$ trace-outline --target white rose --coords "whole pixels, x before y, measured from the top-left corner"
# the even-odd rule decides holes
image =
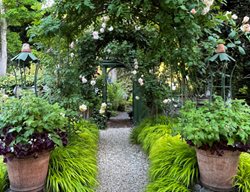
[[[96,85],[96,81],[95,80],[91,80],[90,84],[93,86]]]
[[[87,110],[87,106],[85,104],[81,104],[83,105],[79,106],[79,110],[82,112],[85,112]]]
[[[167,104],[171,102],[171,99],[164,99],[163,102],[165,104]]]
[[[111,53],[111,49],[107,49],[107,53]]]
[[[210,10],[210,7],[205,7],[202,12],[202,15],[206,15]]]
[[[232,19],[237,20],[238,18],[239,17],[235,14],[233,14],[232,17]]]
[[[247,16],[246,15],[243,19],[242,23],[244,24],[248,22],[249,21],[249,17]]]
[[[245,24],[241,26],[241,30],[245,33],[250,32],[250,25],[249,24]]]
[[[137,69],[140,67],[137,65],[135,65],[134,68]]]
[[[5,101],[9,98],[8,95],[4,94],[2,97],[3,100]]]
[[[102,28],[106,28],[106,23],[102,23],[101,27],[102,25]]]
[[[105,31],[104,27],[103,29],[102,27],[100,30],[100,33],[104,33]]]
[[[100,109],[99,112],[100,114],[104,114],[105,112],[105,110],[104,109]]]
[[[138,83],[142,86],[144,83],[142,78],[139,78],[138,81]]]
[[[109,16],[104,16],[103,18],[102,16],[102,21],[105,22],[109,21],[110,20]]]
[[[95,31],[91,34],[93,35],[93,39],[94,39],[98,40],[99,38],[99,33],[96,31]]]
[[[112,32],[114,28],[111,26],[107,29],[111,32],[111,30]]]
[[[134,69],[131,73],[134,75],[138,74],[137,73],[136,69],[135,71]]]
[[[72,57],[74,57],[74,53],[70,53],[70,57],[74,58]]]
[[[138,100],[141,98],[139,96],[135,96],[135,99]]]
[[[88,82],[88,81],[83,75],[81,78],[82,83],[84,84]]]
[[[102,103],[101,106],[102,109],[106,109],[107,105],[106,103]]]

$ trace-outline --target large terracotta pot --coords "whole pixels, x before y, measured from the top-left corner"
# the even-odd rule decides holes
[[[7,167],[8,175],[10,182],[10,187],[11,191],[18,192],[38,192],[43,191],[45,184],[47,175],[50,156],[50,152],[45,152],[38,154],[38,158],[36,158],[32,156],[26,158],[18,159],[20,158],[15,158],[11,160],[7,161]]]
[[[213,154],[209,151],[202,150],[198,149],[196,149],[197,158],[199,167],[200,179],[201,182],[203,186],[207,187],[209,189],[216,191],[224,191],[222,192],[232,191],[233,187],[233,179],[237,172],[240,153],[239,151],[232,151],[224,150],[222,157],[216,154],[217,153]]]

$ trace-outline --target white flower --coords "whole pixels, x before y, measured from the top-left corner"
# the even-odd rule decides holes
[[[104,27],[103,29],[102,27],[100,30],[100,33],[104,33],[105,31]]]
[[[243,19],[242,23],[244,24],[248,22],[249,21],[249,17],[247,16],[246,15]]]
[[[176,104],[174,104],[174,107],[177,108],[179,106]]]
[[[88,81],[83,75],[81,78],[82,83],[84,84],[88,82]]]
[[[139,77],[138,82],[141,86],[144,85],[143,79],[141,77],[140,79]]]
[[[137,65],[138,65],[138,60],[136,59],[134,59],[134,64]]]
[[[82,112],[85,112],[87,110],[87,106],[85,104],[81,104],[83,105],[79,106],[79,110]]]
[[[74,53],[70,53],[70,57],[74,58],[72,57],[74,57]]]
[[[226,15],[231,15],[233,13],[230,11],[226,11]]]
[[[172,87],[172,90],[176,91],[174,90],[176,90],[176,86],[174,84]]]
[[[214,0],[202,0],[204,4],[208,7],[211,7],[213,4]]]
[[[210,10],[210,7],[205,7],[202,12],[202,15],[206,15]]]
[[[197,12],[194,8],[189,12],[192,14],[196,14]]]
[[[4,94],[2,97],[3,100],[5,101],[9,98],[7,94]]]
[[[250,32],[250,25],[249,24],[245,24],[241,26],[241,30],[245,33]]]
[[[167,104],[171,102],[171,99],[164,99],[163,102],[165,104]]]
[[[135,64],[134,69],[138,69],[139,67],[140,66],[136,65]]]
[[[70,46],[69,46],[72,50],[74,47],[74,42],[71,42]]]
[[[99,35],[98,31],[95,31],[91,34],[93,35],[93,39],[98,40],[99,39]]]
[[[105,112],[105,110],[104,109],[100,109],[99,112],[100,114],[104,114]]]
[[[152,75],[153,72],[152,68],[151,70],[150,68],[149,73],[151,73]]]
[[[111,53],[111,49],[107,49],[107,53]]]
[[[138,100],[141,98],[139,96],[135,96],[135,99]]]
[[[232,19],[237,20],[238,18],[239,17],[235,14],[233,14],[232,17]]]
[[[107,29],[111,32],[111,30],[112,32],[114,28],[111,26]]]
[[[109,16],[103,16],[102,19],[103,22],[106,22],[110,20]]]
[[[134,75],[138,74],[137,73],[136,69],[135,71],[134,69],[131,73]]]
[[[138,31],[142,28],[139,26],[135,26],[135,30]]]
[[[102,23],[101,27],[102,25],[102,28],[106,28],[106,23],[104,23],[106,22]]]
[[[102,103],[101,106],[102,109],[106,109],[107,108],[107,104],[106,103]]]
[[[96,85],[96,81],[95,80],[91,80],[90,84],[93,86]]]
[[[142,79],[144,76],[145,75],[141,75]]]
[[[65,117],[65,114],[64,113],[60,113],[61,116],[64,117]]]

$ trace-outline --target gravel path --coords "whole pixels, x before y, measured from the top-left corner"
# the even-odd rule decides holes
[[[98,159],[99,173],[99,189],[97,189],[97,192],[143,192],[147,183],[147,178],[148,162],[147,157],[142,151],[139,146],[133,145],[129,143],[129,135],[132,128],[108,128],[110,129],[100,131],[100,138]]]

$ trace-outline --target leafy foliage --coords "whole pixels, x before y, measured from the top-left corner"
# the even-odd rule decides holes
[[[124,89],[122,83],[110,83],[112,84],[108,84],[108,98],[109,102],[111,105],[110,109],[116,111],[120,108],[124,108],[125,109],[126,104],[126,100],[128,95]]]
[[[159,138],[155,143],[152,148],[150,152],[149,158],[151,162],[150,172],[150,176],[151,182],[148,186],[147,190],[148,192],[159,191],[189,191],[188,188],[194,184],[198,179],[198,167],[197,163],[195,150],[187,145],[186,143],[180,140],[179,136],[173,137],[168,135]]]
[[[166,125],[167,123],[167,117],[165,116],[156,116],[158,117],[145,118],[139,125],[132,129],[132,131],[130,135],[130,141],[134,144],[139,144],[142,142],[140,141],[139,140],[139,134],[143,131],[145,127],[148,127],[153,126],[158,124],[162,125]]]
[[[226,104],[221,97],[216,97],[215,102],[207,103],[203,106],[197,108],[195,103],[191,102],[187,102],[181,111],[180,122],[178,126],[178,130],[181,134],[185,140],[186,140],[197,147],[214,150],[224,149],[239,150],[246,151],[249,147],[248,143],[250,136],[250,124],[249,120],[250,116],[250,107],[241,100],[233,100]]]
[[[0,155],[0,191],[6,191],[8,188],[8,178],[7,173],[6,166],[3,162],[3,159]]]
[[[56,148],[53,152],[51,156],[48,175],[46,188],[48,192],[72,191],[81,192],[94,192],[97,184],[96,178],[97,174],[97,161],[96,157],[97,153],[98,133],[98,128],[93,124],[86,121],[82,121],[74,124],[74,128],[76,132],[72,133],[69,137],[69,145],[64,148]]]
[[[145,119],[135,130],[137,129],[136,133],[132,132],[133,137],[140,143],[145,151],[149,153],[150,165],[150,182],[147,187],[146,191],[151,192],[156,192],[188,191],[191,186],[197,181],[198,177],[198,168],[196,158],[195,150],[182,141],[179,136],[172,137],[170,133],[172,128],[173,124],[177,120],[170,120],[166,121],[166,117],[163,116],[157,119]],[[157,124],[159,123],[165,123],[163,124]],[[165,119],[165,121],[161,120]]]
[[[241,192],[250,191],[250,154],[246,153],[241,153],[239,165],[237,177],[236,175],[235,180],[235,185],[239,190]]]
[[[24,157],[30,155],[34,155],[34,153],[52,149],[56,146],[61,146],[67,144],[67,139],[65,131],[65,128],[67,124],[67,119],[65,116],[65,111],[60,108],[58,104],[51,105],[44,99],[33,96],[25,96],[20,99],[14,98],[10,98],[6,100],[1,107],[0,128],[0,155],[12,154],[18,157]]]

